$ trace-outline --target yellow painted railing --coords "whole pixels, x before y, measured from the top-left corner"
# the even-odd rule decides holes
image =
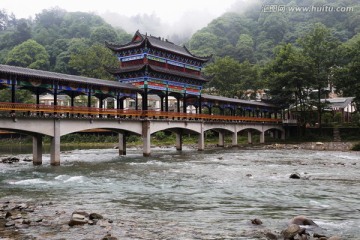
[[[65,115],[76,115],[97,116],[101,115],[110,117],[113,116],[143,118],[162,119],[166,118],[175,119],[185,119],[194,120],[198,119],[212,121],[233,121],[256,122],[280,123],[283,121],[280,119],[267,118],[253,117],[235,116],[219,115],[199,114],[193,113],[173,112],[151,111],[134,110],[126,109],[104,109],[96,108],[80,107],[60,106],[37,104],[12,103],[4,102],[0,102],[0,112],[12,112],[33,113]]]

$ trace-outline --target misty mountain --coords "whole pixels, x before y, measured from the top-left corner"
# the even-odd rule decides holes
[[[285,43],[294,43],[296,46],[296,40],[307,32],[315,23],[321,23],[331,29],[336,37],[342,42],[346,42],[360,32],[360,4],[358,0],[260,0],[256,1],[238,1],[229,12],[213,20],[205,27],[193,34],[187,45],[189,49],[198,55],[207,55],[211,54],[221,57],[230,56],[241,62],[247,60],[253,63],[263,63],[273,57],[274,48],[280,44]]]
[[[195,32],[200,29],[206,26],[210,21],[214,19],[214,16],[200,10],[196,11],[186,12],[178,22],[172,23],[163,22],[156,14],[141,14],[130,17],[114,12],[107,12],[100,15],[105,21],[115,27],[119,27],[123,29],[129,33],[133,33],[138,30],[143,33],[147,33],[156,36],[160,36],[168,39],[177,44],[181,45],[188,41]]]

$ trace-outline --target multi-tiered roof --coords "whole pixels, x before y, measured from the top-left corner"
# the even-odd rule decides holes
[[[186,47],[177,45],[167,40],[152,36],[145,35],[137,31],[129,43],[122,45],[115,44],[106,42],[106,46],[114,52],[120,61],[119,67],[108,69],[108,71],[116,76],[120,82],[129,83],[144,89],[164,91],[194,95],[200,95],[202,86],[208,81],[201,75],[201,70],[204,64],[209,60],[211,56],[207,57],[201,57],[193,55]]]

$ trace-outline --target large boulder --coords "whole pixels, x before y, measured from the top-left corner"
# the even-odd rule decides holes
[[[290,220],[289,224],[294,224],[306,226],[318,226],[314,221],[309,218],[305,217],[307,216],[300,215],[298,216],[297,216]]]
[[[288,178],[295,179],[300,179],[301,177],[299,173],[294,173],[290,174],[290,177]]]
[[[299,225],[295,224],[292,224],[290,225],[285,229],[281,232],[284,238],[284,240],[292,240],[300,231],[301,233],[301,229]]]
[[[73,212],[70,220],[68,224],[70,226],[81,225],[88,224],[90,219],[89,218],[89,214],[85,212],[82,212],[77,211]]]
[[[98,220],[103,219],[103,216],[97,213],[91,213],[89,216],[90,220]]]
[[[265,236],[267,240],[278,240],[277,236],[274,234],[270,232],[266,232],[268,233],[265,233]]]
[[[17,162],[19,162],[20,159],[16,157],[10,157],[2,159],[2,163],[6,163],[11,164]]]
[[[254,219],[252,219],[251,222],[252,224],[257,225],[262,225],[262,221],[260,219],[256,218]]]

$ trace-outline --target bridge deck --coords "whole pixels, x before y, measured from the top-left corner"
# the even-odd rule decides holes
[[[196,119],[214,121],[233,121],[256,122],[281,123],[282,119],[254,117],[239,116],[217,115],[201,114],[177,112],[149,111],[124,109],[109,109],[97,108],[81,107],[59,106],[38,104],[10,103],[4,102],[6,103],[0,103],[0,111],[3,111],[11,113],[17,112],[35,115],[39,113],[46,114],[55,114],[59,117],[60,116],[74,116],[79,115],[94,116],[92,117],[99,116],[114,117],[118,116],[125,117],[150,118],[166,118],[173,119],[177,118],[186,119]]]

